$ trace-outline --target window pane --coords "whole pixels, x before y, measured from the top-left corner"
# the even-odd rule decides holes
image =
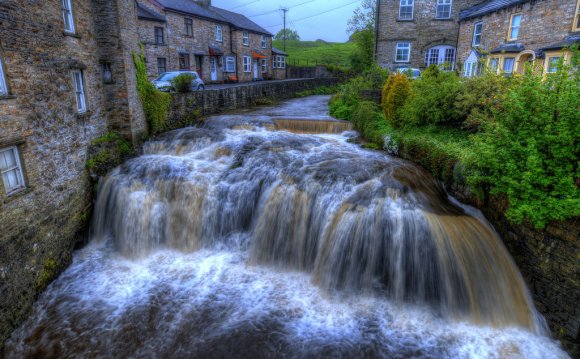
[[[5,95],[8,93],[7,88],[5,74],[4,76],[3,63],[1,57],[0,60],[0,95]]]
[[[557,72],[558,64],[560,60],[560,57],[553,57],[549,59],[549,63],[548,72],[552,73]]]
[[[15,156],[13,150],[5,150],[7,151],[0,152],[0,170],[4,171],[10,168],[15,166],[16,162]]]
[[[513,71],[514,64],[515,60],[515,58],[505,58],[504,61],[503,69],[505,73],[512,73]]]
[[[17,188],[21,187],[21,183],[18,169],[13,169],[3,174],[4,183],[6,187],[7,190],[13,190]]]

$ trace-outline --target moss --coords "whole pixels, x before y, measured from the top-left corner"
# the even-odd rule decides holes
[[[37,291],[41,291],[47,287],[57,274],[58,270],[58,266],[56,260],[50,257],[45,261],[42,271],[36,281],[35,286]]]
[[[133,53],[133,58],[136,70],[137,84],[137,89],[149,127],[150,133],[159,133],[167,129],[167,120],[169,115],[169,111],[171,103],[171,95],[157,90],[148,80],[144,54],[142,50],[139,54]]]
[[[321,86],[314,89],[298,92],[294,95],[299,98],[311,96],[316,95],[333,95],[337,93],[340,87],[336,86]]]

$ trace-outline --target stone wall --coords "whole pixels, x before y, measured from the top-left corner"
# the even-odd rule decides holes
[[[333,74],[328,70],[326,66],[305,67],[293,66],[287,66],[288,78],[324,78],[333,77]]]
[[[240,85],[218,90],[210,90],[200,91],[184,94],[174,94],[169,119],[170,128],[178,128],[185,124],[193,122],[192,116],[217,114],[223,112],[243,108],[247,108],[255,105],[264,99],[269,100],[280,100],[293,97],[298,92],[309,90],[322,86],[332,86],[338,84],[338,79],[334,78],[328,78],[324,79],[304,79],[288,80],[269,82],[260,82],[244,85]]]
[[[466,20],[460,23],[460,28],[458,46],[458,62],[465,62],[471,51],[473,38],[474,24],[483,22],[483,31],[480,48],[485,51],[490,51],[503,44],[512,43],[520,43],[527,50],[538,50],[546,46],[562,41],[571,31],[577,2],[573,0],[535,0],[511,7],[479,17]],[[513,41],[507,41],[511,14],[522,14],[521,22],[518,39]]]
[[[9,194],[0,179],[0,358],[5,339],[26,316],[36,298],[55,276],[70,263],[72,250],[88,220],[92,194],[85,166],[90,143],[111,128],[115,128],[128,138],[138,139],[145,130],[144,122],[135,87],[135,77],[131,54],[137,46],[134,4],[128,0],[72,0],[75,32],[65,34],[61,1],[35,1],[5,0],[0,3],[0,51],[9,89],[8,96],[0,97],[0,150],[14,147],[18,150],[26,186]],[[87,112],[78,113],[71,71],[82,71],[86,94]],[[113,75],[111,81],[104,81],[103,66],[109,64]]]

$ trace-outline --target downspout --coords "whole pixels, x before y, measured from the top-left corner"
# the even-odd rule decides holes
[[[381,0],[377,0],[376,8],[375,23],[375,41],[374,56],[373,56],[376,63],[378,64],[378,46],[379,30],[380,10],[380,6]]]

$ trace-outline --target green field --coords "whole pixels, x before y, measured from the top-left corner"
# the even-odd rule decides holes
[[[313,66],[321,64],[329,64],[342,66],[346,67],[350,67],[350,56],[355,49],[355,44],[351,43],[332,43],[321,41],[302,41],[290,40],[286,42],[286,51],[289,56],[287,64],[297,66]],[[283,51],[283,41],[275,40],[273,46]]]

